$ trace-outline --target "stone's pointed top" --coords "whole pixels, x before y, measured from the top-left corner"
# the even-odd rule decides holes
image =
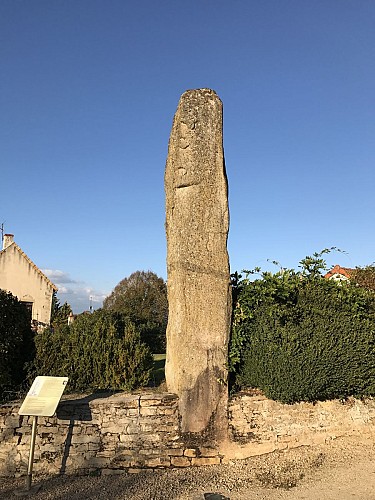
[[[212,94],[213,95],[217,95],[216,91],[213,90],[208,88],[200,88],[198,89],[189,89],[185,91],[182,95],[190,94],[191,93],[195,93],[204,95],[208,95]]]
[[[188,99],[204,99],[202,100],[211,99],[216,99],[220,101],[221,102],[220,98],[214,90],[207,88],[201,88],[199,89],[194,89],[186,90],[182,95],[180,101]]]

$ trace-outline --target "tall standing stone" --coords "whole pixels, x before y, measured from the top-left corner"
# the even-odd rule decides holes
[[[169,314],[167,333],[166,378],[168,390],[179,395],[182,432],[200,433],[218,429],[226,411],[227,397],[227,357],[231,310],[230,277],[227,241],[229,225],[228,194],[223,149],[222,114],[222,104],[216,93],[209,89],[188,90],[182,95],[174,118],[170,139],[165,175],[168,290]]]

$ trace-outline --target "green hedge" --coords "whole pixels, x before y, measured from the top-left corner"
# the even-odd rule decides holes
[[[107,311],[99,310],[91,314],[83,314],[77,317],[73,324],[60,326],[53,331],[47,330],[36,337],[36,357],[34,362],[33,375],[69,376],[69,390],[84,391],[102,389],[113,389],[130,390],[147,384],[153,363],[152,355],[148,347],[141,342],[139,333],[131,322],[125,321],[117,314]]]
[[[4,401],[9,398],[14,397],[21,384],[25,381],[26,375],[26,365],[33,359],[34,353],[34,334],[31,327],[30,315],[25,306],[17,298],[3,290],[0,290],[0,401]]]
[[[351,395],[360,396],[375,395],[375,294],[356,286],[344,283],[340,285],[317,276],[306,276],[301,273],[285,271],[276,274],[264,273],[261,280],[237,280],[235,290],[237,294],[230,353],[230,366],[235,375],[236,388],[255,387],[262,389],[267,397],[288,403],[304,400],[308,401],[344,398]]]

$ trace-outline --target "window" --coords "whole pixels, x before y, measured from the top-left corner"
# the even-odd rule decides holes
[[[21,301],[21,303],[25,305],[29,314],[30,318],[31,321],[32,316],[32,312],[33,302],[31,302]]]

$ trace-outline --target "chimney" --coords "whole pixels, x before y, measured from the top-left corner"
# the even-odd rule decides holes
[[[14,241],[14,239],[13,241],[14,235],[12,234],[4,234],[3,239],[3,250],[10,246]]]

